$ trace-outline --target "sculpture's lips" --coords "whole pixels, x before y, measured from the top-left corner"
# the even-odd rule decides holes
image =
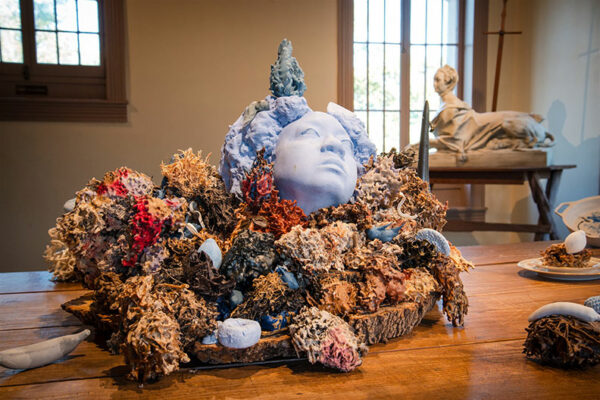
[[[344,169],[344,164],[340,161],[336,159],[327,159],[319,164],[319,166],[324,168],[325,169],[329,169],[339,174],[346,174],[345,167]]]

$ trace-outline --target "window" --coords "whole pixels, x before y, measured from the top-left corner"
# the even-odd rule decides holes
[[[123,2],[119,0],[1,0],[0,5],[0,120],[89,121],[125,122],[127,118],[127,105],[125,92],[124,43],[124,17]]]
[[[371,140],[377,145],[378,151],[389,151],[392,147],[403,148],[406,144],[418,142],[420,133],[421,115],[425,100],[429,100],[432,117],[439,107],[439,97],[433,89],[433,77],[437,69],[447,63],[459,71],[460,78],[456,93],[475,106],[480,109],[481,94],[485,87],[485,47],[482,38],[473,39],[474,24],[487,24],[487,15],[477,20],[477,16],[487,13],[487,1],[466,0],[341,0],[340,5],[340,64],[346,65],[340,69],[339,101],[345,106],[354,110],[367,127]],[[473,64],[474,57],[479,57],[478,65]],[[475,51],[475,43],[480,50]]]

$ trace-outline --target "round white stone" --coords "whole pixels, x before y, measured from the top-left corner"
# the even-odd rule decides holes
[[[240,349],[247,348],[254,345],[260,340],[261,334],[261,329],[260,325],[257,321],[239,318],[230,318],[223,321],[218,330],[218,339],[220,344],[226,347]]]
[[[582,230],[578,230],[568,235],[564,242],[566,249],[567,253],[572,254],[580,252],[585,249],[586,243],[586,233]]]

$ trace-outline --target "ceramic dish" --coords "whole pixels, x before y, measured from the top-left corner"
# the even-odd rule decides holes
[[[592,197],[588,197],[577,201],[562,203],[556,207],[554,212],[561,217],[564,223],[571,232],[580,229],[586,230],[587,242],[590,246],[600,247],[600,235],[596,232],[589,229],[585,229],[581,224],[582,217],[588,217],[594,213],[600,212],[600,196],[596,196]]]
[[[541,258],[534,258],[532,259],[522,260],[517,264],[520,268],[531,271],[548,278],[560,280],[571,280],[575,281],[580,280],[589,280],[600,279],[600,259],[594,257],[590,260],[588,268],[558,268],[544,265]]]

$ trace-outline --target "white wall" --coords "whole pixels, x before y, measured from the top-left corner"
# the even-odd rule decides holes
[[[600,194],[600,0],[536,0],[535,4],[533,45],[531,50],[532,56],[531,91],[531,110],[538,110],[546,116],[546,125],[551,133],[555,134],[557,143],[554,155],[554,164],[577,164],[577,169],[565,171],[558,194],[557,203],[576,200],[586,197]],[[569,234],[561,220],[556,216],[562,235]]]

